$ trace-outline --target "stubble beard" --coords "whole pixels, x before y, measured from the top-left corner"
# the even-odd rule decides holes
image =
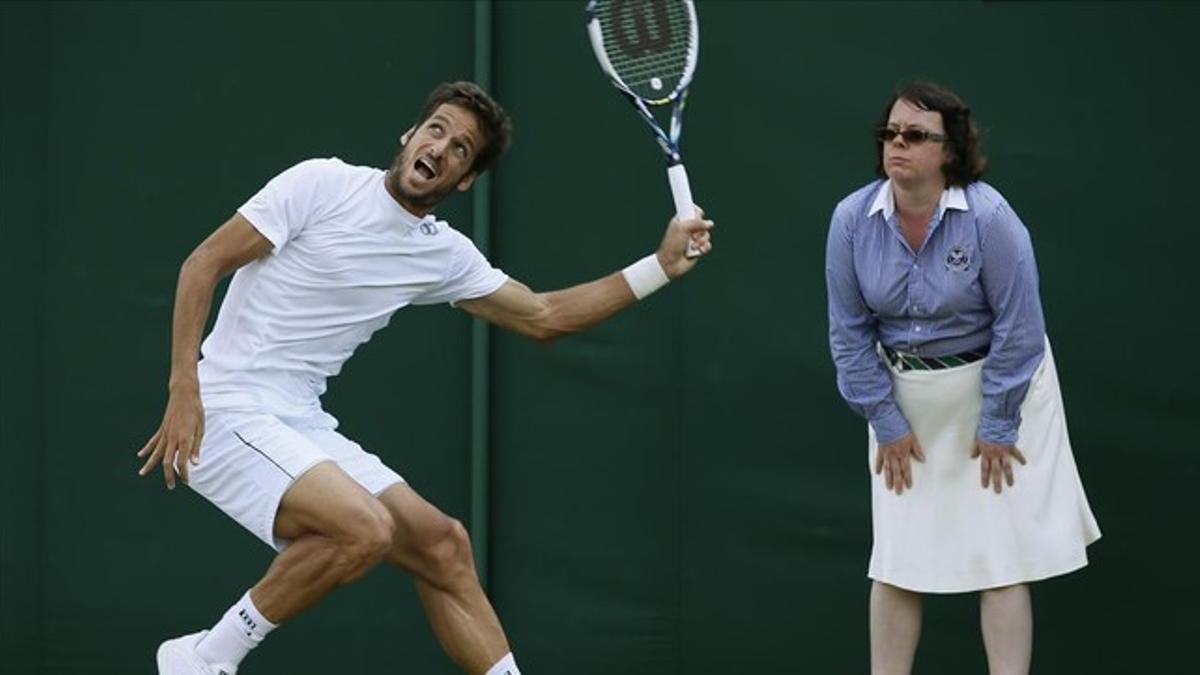
[[[408,148],[401,148],[390,170],[389,180],[396,195],[400,197],[407,206],[422,210],[431,210],[453,193],[456,185],[452,184],[437,188],[425,193],[415,193],[405,188],[401,180],[401,173],[410,162],[408,154]]]

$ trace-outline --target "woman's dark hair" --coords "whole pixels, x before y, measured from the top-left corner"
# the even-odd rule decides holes
[[[473,113],[484,136],[483,147],[476,156],[471,169],[477,174],[483,173],[511,144],[512,127],[510,118],[501,106],[476,84],[465,81],[441,83],[429,94],[423,105],[414,127],[419,127],[443,104],[451,104],[459,106]]]
[[[981,149],[981,134],[969,108],[953,91],[934,83],[921,81],[904,84],[898,87],[884,108],[876,128],[881,129],[887,126],[892,107],[899,100],[906,100],[922,110],[940,113],[948,139],[946,143],[951,159],[942,167],[948,185],[963,187],[981,178],[987,165],[987,160]],[[887,178],[883,165],[883,141],[876,137],[877,160],[876,173],[881,177]]]

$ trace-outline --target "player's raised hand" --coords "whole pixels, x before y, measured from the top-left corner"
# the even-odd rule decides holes
[[[696,218],[682,220],[677,217],[671,219],[657,253],[658,259],[668,277],[674,279],[690,271],[696,264],[698,259],[712,250],[711,229],[715,226],[713,221],[705,219],[703,210],[696,205]],[[689,244],[695,255],[688,254]]]
[[[168,489],[174,489],[177,475],[186,484],[188,480],[189,466],[198,462],[200,446],[204,431],[204,412],[197,387],[182,387],[177,390],[172,389],[161,425],[147,443],[136,455],[140,458],[146,458],[145,464],[139,471],[140,476],[148,475],[161,461],[165,481]]]

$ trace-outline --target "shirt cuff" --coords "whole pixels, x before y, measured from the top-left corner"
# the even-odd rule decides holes
[[[978,429],[978,437],[988,443],[1007,446],[1014,446],[1017,440],[1020,418],[1019,413],[1015,420],[982,415],[980,421]]]
[[[898,407],[893,404],[887,407],[869,421],[875,432],[877,442],[882,445],[896,441],[909,434],[911,430],[906,420]]]

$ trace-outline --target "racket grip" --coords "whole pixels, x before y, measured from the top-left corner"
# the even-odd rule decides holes
[[[667,172],[677,217],[682,220],[690,219],[695,217],[694,205],[685,166],[681,163],[670,166]]]
[[[667,174],[676,211],[676,216],[681,220],[694,219],[696,215],[689,182],[686,170],[682,162],[668,167]],[[685,254],[686,258],[694,258],[700,255],[700,251],[689,238]]]

